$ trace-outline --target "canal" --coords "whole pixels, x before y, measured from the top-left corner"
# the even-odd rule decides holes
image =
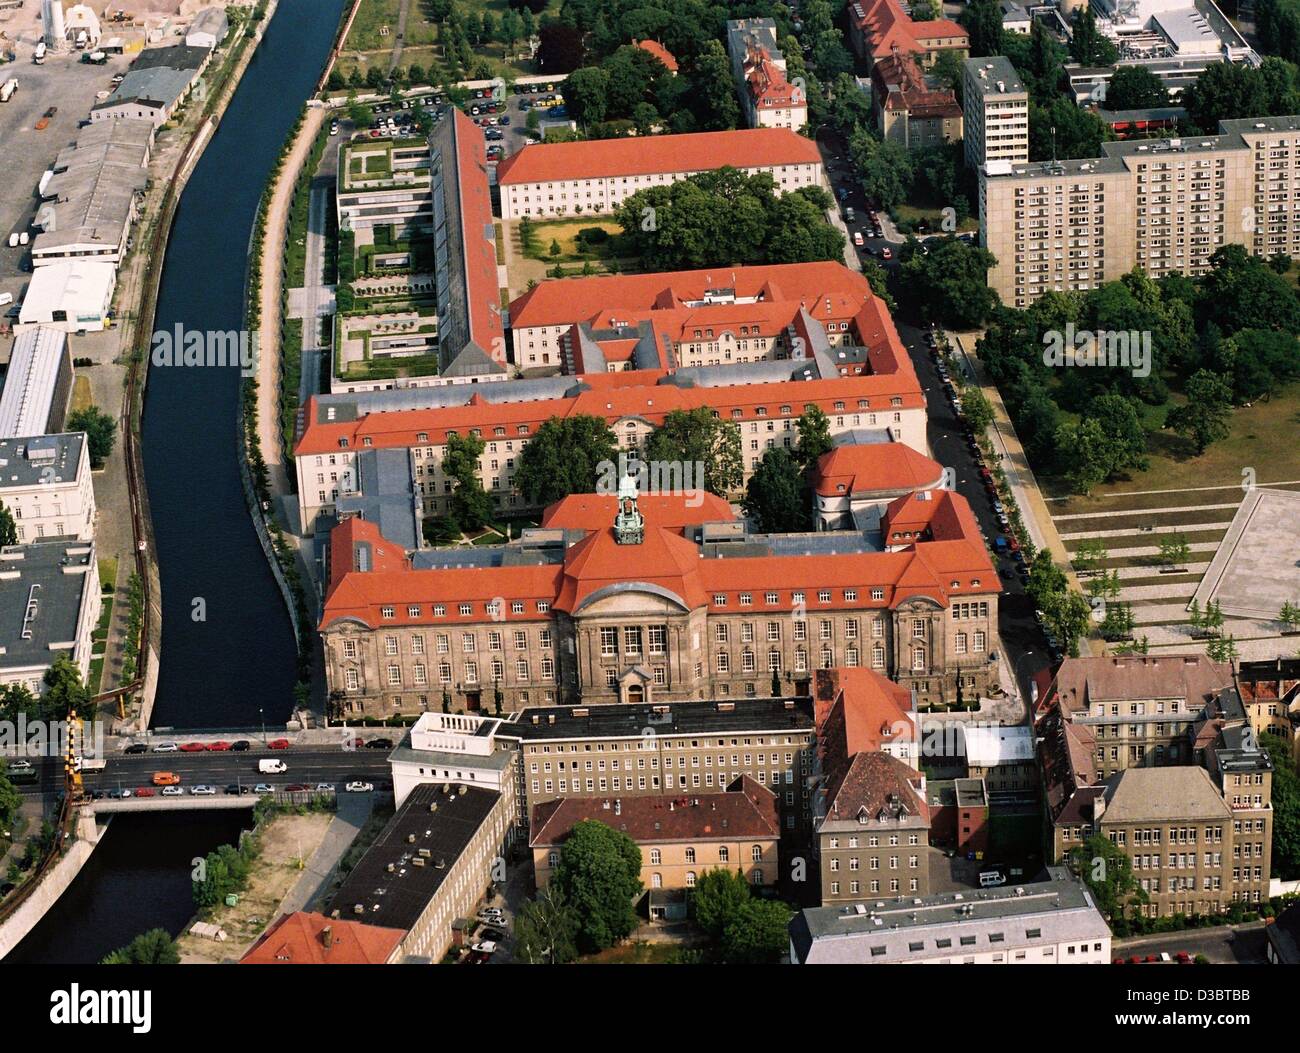
[[[288,614],[252,527],[240,481],[236,425],[241,377],[235,368],[160,367],[150,370],[143,419],[143,454],[162,585],[162,658],[153,726],[220,727],[282,722],[291,710],[297,651]],[[155,326],[160,331],[234,332],[242,328],[247,252],[258,200],[290,128],[321,74],[346,0],[279,0],[279,7],[212,141],[208,145],[180,199],[164,263]],[[236,838],[247,811],[118,817],[69,891],[5,961],[89,964],[155,925],[177,934],[191,915],[190,874],[194,858]]]

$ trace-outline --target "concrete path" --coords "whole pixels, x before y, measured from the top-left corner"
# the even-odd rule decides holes
[[[1195,504],[1145,509],[1134,509],[1130,510],[1114,509],[1102,512],[1060,514],[1055,516],[1056,521],[1067,521],[1087,519],[1112,519],[1120,515],[1150,515],[1185,512],[1189,509],[1200,511],[1235,509],[1239,506],[1240,502],[1223,504]],[[1176,529],[1188,529],[1183,526]]]
[[[1164,526],[1155,526],[1148,530],[1136,530],[1132,528],[1118,529],[1109,529],[1064,533],[1059,536],[1064,541],[1077,541],[1087,539],[1102,539],[1146,535],[1187,533],[1201,531],[1226,530],[1231,520],[1223,520],[1212,523],[1195,523]]]
[[[1241,483],[1202,487],[1146,490],[1118,492],[1107,496],[1107,500],[1121,500],[1126,497],[1151,495],[1155,494],[1194,493],[1229,490],[1241,490]],[[1288,480],[1290,481],[1264,482],[1257,483],[1257,487],[1271,487],[1275,488],[1300,485],[1300,480]],[[1059,502],[1073,500],[1073,495],[1045,498],[1050,502]]]

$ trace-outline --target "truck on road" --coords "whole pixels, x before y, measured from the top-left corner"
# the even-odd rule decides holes
[[[258,761],[258,772],[264,774],[279,774],[287,771],[287,765],[283,761],[276,759],[262,759]]]

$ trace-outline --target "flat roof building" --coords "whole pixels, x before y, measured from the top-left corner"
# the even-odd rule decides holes
[[[1063,869],[1051,869],[1047,881],[1013,887],[882,900],[839,907],[807,908],[791,921],[791,961],[795,964],[1106,964],[1110,961],[1111,932],[1087,889]]]
[[[32,326],[17,333],[12,344],[0,399],[0,439],[15,439],[56,433],[62,430],[71,394],[73,373],[66,333],[60,328]]]
[[[994,162],[1028,163],[1028,92],[1011,62],[1002,55],[968,59],[963,63],[964,147],[967,166],[978,171],[986,164]]]
[[[96,511],[86,436],[80,432],[0,440],[0,503],[13,515],[19,543],[53,539],[89,541],[94,537]]]
[[[93,542],[49,542],[0,548],[0,685],[23,684],[37,697],[45,691],[43,676],[59,655],[66,655],[80,671],[84,683],[89,676],[94,631],[100,615],[100,586]]]
[[[400,808],[352,870],[332,899],[326,913],[332,918],[360,922],[368,926],[406,932],[399,949],[403,956],[437,963],[452,945],[452,925],[457,919],[470,916],[492,882],[496,861],[503,857],[514,836],[514,816],[504,796],[490,789],[426,784],[413,788]]]
[[[37,326],[57,329],[68,335],[82,331],[93,332],[104,330],[109,316],[117,272],[115,264],[84,259],[62,259],[35,268],[20,310],[19,319],[20,326]]]

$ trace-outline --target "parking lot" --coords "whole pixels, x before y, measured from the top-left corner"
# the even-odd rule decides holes
[[[0,79],[17,78],[19,87],[9,102],[0,104],[0,290],[13,294],[16,301],[25,287],[30,267],[30,247],[8,248],[9,233],[28,231],[37,210],[37,185],[58,152],[72,143],[81,121],[86,120],[99,92],[111,90],[111,78],[128,68],[128,56],[110,56],[104,65],[81,63],[79,51],[64,55],[50,54],[42,66],[31,61],[31,47],[24,41],[18,47],[19,61],[0,68]],[[34,127],[52,106],[58,108],[45,129],[39,131]]]

